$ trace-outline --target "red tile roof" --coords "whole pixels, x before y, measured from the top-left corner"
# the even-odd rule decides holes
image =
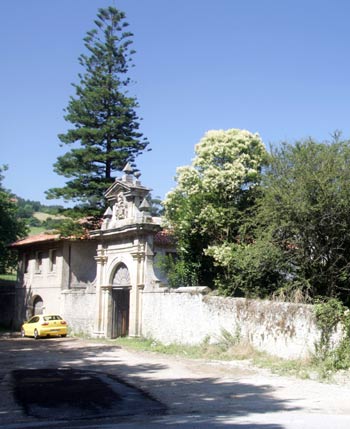
[[[17,241],[9,246],[14,248],[33,244],[40,243],[58,241],[61,239],[68,239],[66,238],[60,238],[60,234],[46,233],[42,233],[33,235]],[[155,243],[161,246],[175,246],[176,240],[174,236],[170,231],[166,230],[161,230],[156,234],[154,239]],[[85,236],[81,239],[87,239],[92,238],[88,236]]]
[[[161,246],[175,246],[176,242],[176,240],[174,236],[170,231],[166,230],[161,230],[155,235],[154,240],[155,244],[157,244]]]
[[[11,244],[10,247],[18,247],[28,245],[35,243],[44,242],[56,241],[59,240],[60,236],[59,234],[41,233],[40,234],[29,236],[23,239],[17,241]]]

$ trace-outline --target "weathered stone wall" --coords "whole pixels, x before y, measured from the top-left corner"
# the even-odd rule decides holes
[[[315,325],[311,306],[261,300],[249,300],[241,298],[227,298],[208,295],[208,288],[180,288],[172,290],[168,289],[143,294],[142,329],[143,336],[150,337],[165,343],[198,344],[209,338],[211,342],[219,341],[223,329],[234,335],[239,332],[242,339],[248,340],[252,345],[258,349],[283,358],[303,358],[309,356],[314,350],[314,344],[319,338],[319,333]]]
[[[94,259],[96,255],[96,244],[94,240],[89,241],[85,240],[83,241],[78,241],[70,243],[71,249],[70,263],[71,271],[71,277],[70,281],[69,288],[80,287],[85,287],[93,283],[96,277],[96,263]]]
[[[92,335],[96,308],[95,310],[96,295],[95,291],[89,291],[85,289],[72,290],[66,290],[61,292],[62,309],[61,314],[67,322],[71,332],[74,334]]]

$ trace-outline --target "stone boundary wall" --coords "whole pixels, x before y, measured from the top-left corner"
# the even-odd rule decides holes
[[[92,335],[95,316],[95,304],[96,296],[95,292],[89,292],[84,289],[71,289],[62,291],[61,296],[61,315],[67,322],[70,329],[73,334],[77,334]]]
[[[257,349],[279,357],[292,359],[307,358],[314,350],[314,345],[319,339],[320,333],[316,327],[311,305],[295,304],[263,300],[250,300],[242,298],[228,298],[208,295],[210,289],[206,288],[187,287],[176,289],[166,289],[143,294],[142,333],[144,337],[153,338],[166,344],[177,343],[193,345],[198,344],[209,338],[211,342],[218,342],[224,329],[234,335],[239,332],[242,339],[246,340]]]

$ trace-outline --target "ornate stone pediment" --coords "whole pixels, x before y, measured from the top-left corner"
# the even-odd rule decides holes
[[[119,179],[117,178],[113,184],[109,187],[105,193],[105,197],[109,204],[109,206],[104,215],[104,220],[102,225],[102,229],[111,229],[116,228],[128,222],[137,222],[145,218],[145,216],[149,216],[149,205],[146,199],[151,189],[142,186],[139,180],[139,173],[131,174],[133,171],[129,164],[124,169],[125,175]]]

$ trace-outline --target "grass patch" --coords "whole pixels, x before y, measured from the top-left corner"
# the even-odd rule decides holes
[[[36,235],[42,233],[46,231],[46,228],[43,226],[33,226],[35,227],[30,227],[29,234],[27,235],[31,236]]]
[[[53,214],[42,212],[35,212],[33,215],[33,217],[37,218],[39,221],[43,222],[50,218],[53,219],[65,219],[65,216],[57,214]]]
[[[290,375],[298,377],[298,378],[307,379],[313,378],[322,379],[322,377],[319,377],[319,372],[317,368],[314,364],[313,359],[306,359],[294,360],[284,359],[267,354],[267,353],[255,351],[255,353],[252,359],[252,363],[257,367],[269,369],[272,373],[280,375]]]
[[[316,364],[313,359],[297,360],[282,359],[256,350],[249,344],[243,341],[238,341],[236,335],[232,335],[230,342],[225,334],[218,343],[212,344],[207,340],[197,346],[191,346],[180,344],[172,344],[166,345],[151,339],[125,337],[109,341],[117,345],[127,349],[165,354],[193,359],[217,360],[222,361],[245,360],[249,363],[259,368],[267,369],[275,374],[283,376],[292,376],[303,379],[316,379],[320,381],[330,381],[332,378],[330,373],[326,374],[320,366]]]
[[[11,281],[16,281],[17,277],[17,275],[15,274],[0,274],[0,280]]]
[[[131,350],[157,353],[172,356],[193,359],[198,359],[224,361],[246,360],[248,365],[266,369],[275,374],[283,376],[293,376],[302,379],[310,379],[327,382],[332,381],[336,373],[325,370],[324,365],[314,358],[297,360],[285,359],[270,355],[267,353],[258,351],[249,344],[240,338],[239,331],[233,334],[223,331],[221,335],[216,339],[215,343],[211,343],[208,338],[199,345],[193,346],[175,343],[172,343],[167,345],[153,339],[129,337],[122,337],[115,339],[94,339],[88,338],[84,335],[74,334],[74,336],[121,347]]]
[[[243,342],[231,344],[227,342],[227,338],[223,341],[212,344],[206,339],[202,344],[195,346],[186,345],[173,343],[168,345],[162,343],[151,339],[139,338],[133,338],[125,337],[112,340],[116,345],[134,350],[153,352],[195,359],[222,360],[224,361],[235,360],[251,360],[256,366],[267,367],[273,370],[284,367],[287,372],[289,368],[294,368],[290,361],[286,361],[255,350],[251,345]]]
[[[162,354],[188,358],[193,359],[224,360],[238,360],[251,358],[252,349],[250,345],[236,344],[232,344],[228,342],[226,337],[222,342],[211,344],[208,338],[199,345],[187,345],[175,343],[168,344],[164,344],[158,341],[152,339],[124,337],[115,339],[114,343],[122,347],[143,351],[160,353]]]
[[[133,350],[148,351],[169,355],[179,356],[191,358],[199,358],[203,357],[202,354],[201,346],[190,346],[173,343],[168,345],[163,344],[160,342],[151,339],[139,338],[121,337],[111,341],[122,347],[129,348]]]

